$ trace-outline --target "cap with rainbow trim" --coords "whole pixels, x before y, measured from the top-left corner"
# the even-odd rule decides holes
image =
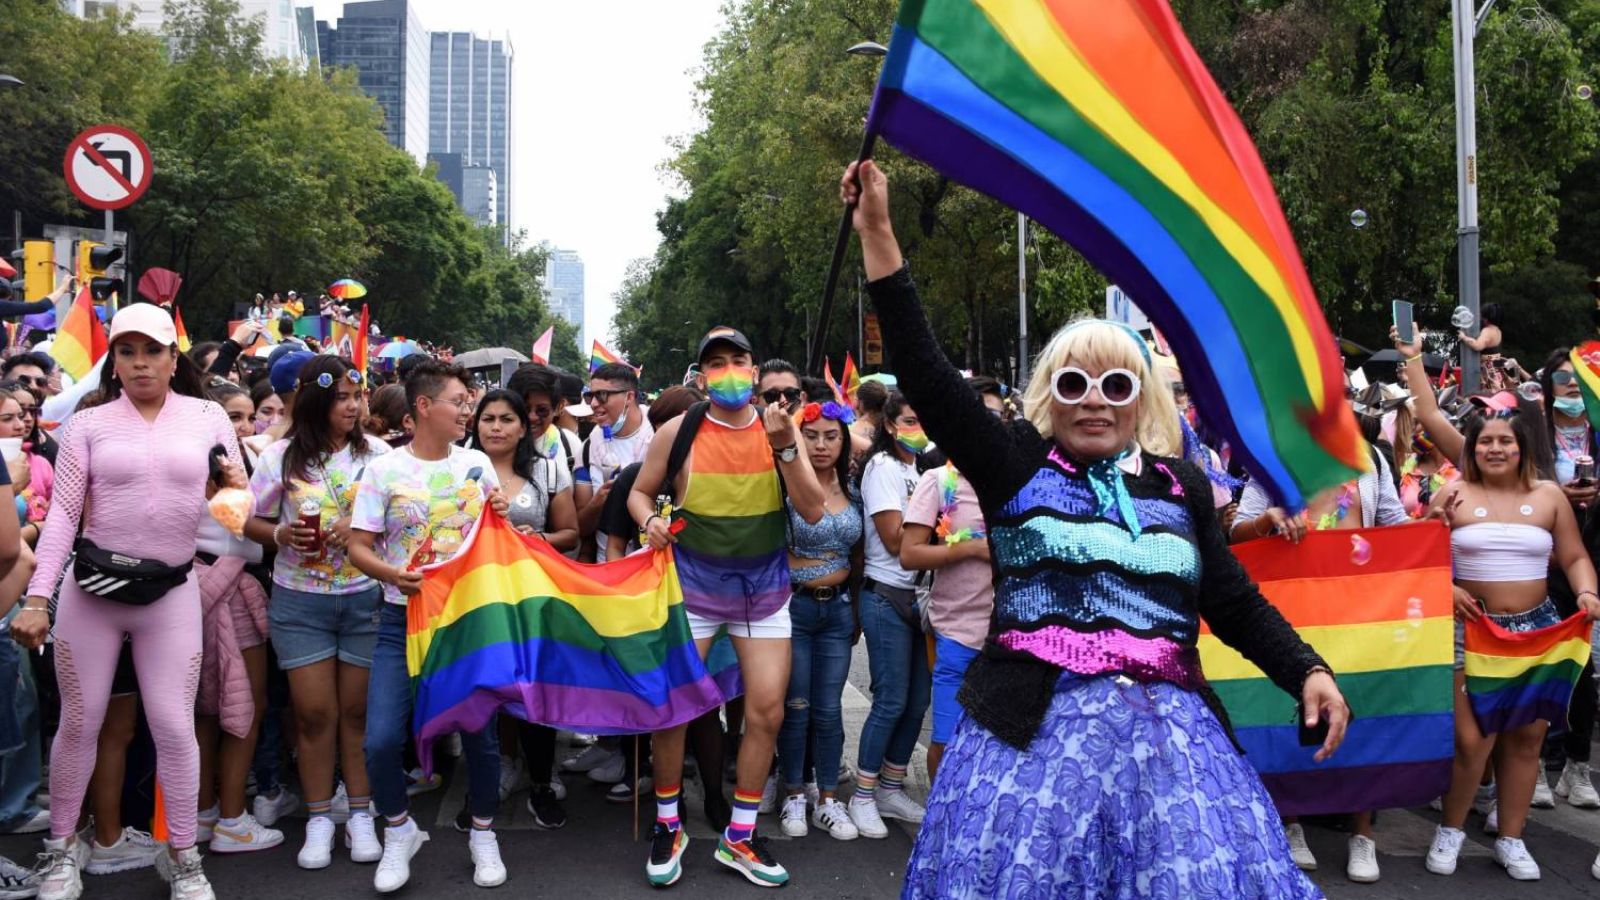
[[[701,340],[697,354],[697,360],[702,360],[710,347],[717,343],[727,343],[746,353],[753,353],[753,348],[749,340],[742,332],[727,326],[718,326],[711,329]]]

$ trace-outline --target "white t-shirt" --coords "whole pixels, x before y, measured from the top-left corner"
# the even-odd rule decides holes
[[[419,460],[409,445],[371,460],[360,480],[352,513],[352,529],[378,534],[374,548],[381,560],[405,569],[425,545],[432,548],[428,559],[415,560],[422,565],[451,558],[460,549],[482,511],[488,490],[500,486],[490,458],[479,450],[450,446],[445,460]],[[408,598],[392,585],[385,585],[385,600],[403,606]]]
[[[607,439],[599,427],[592,431],[577,461],[579,468],[574,478],[575,482],[588,484],[591,490],[596,492],[604,485],[612,481],[623,468],[643,461],[654,436],[653,428],[641,410],[639,426],[627,437],[613,436]],[[597,562],[606,562],[607,534],[596,530]]]
[[[861,488],[865,517],[865,576],[874,580],[894,587],[913,588],[917,574],[901,568],[898,555],[890,554],[879,535],[873,517],[879,512],[894,511],[903,513],[919,479],[915,465],[903,462],[891,452],[881,452],[868,460],[861,478]]]

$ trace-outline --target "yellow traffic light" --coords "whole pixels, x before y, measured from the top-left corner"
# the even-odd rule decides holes
[[[90,241],[78,241],[78,275],[79,283],[89,286],[91,294],[96,301],[104,301],[114,294],[120,293],[122,285],[121,279],[106,277],[106,269],[122,257],[123,253],[122,249]]]
[[[31,302],[48,297],[54,288],[56,267],[54,252],[54,242],[47,240],[25,240],[23,248],[24,253],[22,274],[25,280],[24,299]]]

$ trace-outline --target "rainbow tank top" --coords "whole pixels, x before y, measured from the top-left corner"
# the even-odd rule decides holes
[[[790,585],[782,494],[768,439],[758,416],[744,427],[729,427],[708,416],[695,436],[688,462],[684,493],[676,514],[687,524],[677,537],[676,558],[686,609],[702,617],[734,622],[757,621],[778,612],[789,599]]]

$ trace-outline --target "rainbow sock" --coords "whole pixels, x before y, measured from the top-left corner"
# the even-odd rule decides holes
[[[886,794],[902,790],[907,770],[905,766],[892,764],[884,762],[878,781],[877,793]]]
[[[681,785],[676,784],[666,787],[658,787],[654,790],[657,804],[657,814],[656,821],[671,830],[678,831],[681,827],[678,808],[681,791]]]
[[[879,781],[879,774],[875,772],[858,771],[856,778],[857,787],[851,800],[859,800],[863,802],[874,802],[876,798],[876,792]]]
[[[731,820],[724,834],[724,840],[731,845],[748,840],[754,832],[762,793],[758,790],[748,794],[740,790],[735,790]]]
[[[349,807],[351,814],[365,813],[370,813],[371,799],[370,795],[366,796],[358,796],[352,795],[348,797]]]
[[[307,809],[308,817],[330,817],[332,805],[332,799],[323,801],[307,801],[306,805]]]

